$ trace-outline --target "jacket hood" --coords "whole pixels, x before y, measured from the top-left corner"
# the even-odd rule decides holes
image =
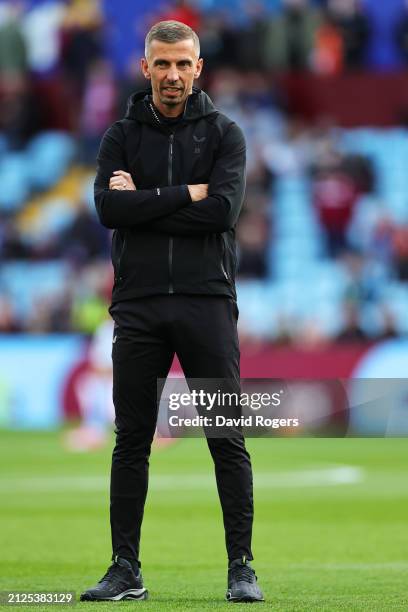
[[[140,121],[146,123],[151,123],[155,124],[158,120],[152,109],[151,102],[152,89],[150,88],[145,90],[133,93],[129,98],[125,118]],[[186,121],[194,121],[198,119],[218,112],[209,96],[199,88],[193,87],[193,92],[187,99],[183,119]]]

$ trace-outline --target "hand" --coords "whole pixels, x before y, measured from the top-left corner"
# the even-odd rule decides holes
[[[119,170],[114,172],[112,177],[110,178],[109,187],[112,190],[130,190],[135,191],[136,189],[132,178],[130,174],[121,170]]]
[[[197,184],[195,185],[187,185],[192,201],[195,202],[204,199],[208,197],[208,184]]]

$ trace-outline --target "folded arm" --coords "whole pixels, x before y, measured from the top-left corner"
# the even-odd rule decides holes
[[[223,137],[210,179],[208,190],[208,197],[203,199],[168,215],[149,223],[149,228],[172,235],[190,236],[211,233],[221,233],[227,231],[236,224],[243,202],[245,187],[245,164],[246,160],[245,141],[241,130],[236,124],[232,124]]]
[[[126,161],[124,155],[124,135],[120,126],[117,122],[106,132],[102,140],[97,160],[97,173],[94,186],[95,203],[100,221],[106,227],[114,229],[132,227],[150,222],[175,212],[191,203],[189,191],[186,185],[163,187],[151,189],[125,190],[110,189],[109,184],[114,172],[120,170],[126,170]]]

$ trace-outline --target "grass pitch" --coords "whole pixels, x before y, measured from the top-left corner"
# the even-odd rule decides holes
[[[267,600],[262,609],[281,611],[408,611],[408,441],[403,439],[268,439],[247,441],[254,467],[255,487],[254,565]],[[79,593],[96,582],[105,571],[110,559],[108,488],[111,448],[91,454],[70,454],[62,450],[59,433],[0,433],[0,535],[1,553],[0,590],[29,592],[73,590]],[[204,440],[190,439],[153,452],[151,463],[151,481],[142,536],[143,575],[151,596],[147,602],[77,603],[80,611],[145,608],[150,612],[174,610],[226,610],[228,605],[247,610],[246,604],[227,604],[223,599],[226,587],[226,566],[222,522],[210,457]],[[62,606],[42,605],[28,609],[57,610]]]

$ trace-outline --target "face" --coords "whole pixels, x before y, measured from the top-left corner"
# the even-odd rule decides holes
[[[141,66],[144,76],[151,81],[154,104],[164,116],[176,116],[182,112],[187,98],[192,92],[193,83],[201,74],[203,60],[198,58],[192,38],[174,43],[169,43],[153,40],[150,45],[148,57],[141,60]]]

